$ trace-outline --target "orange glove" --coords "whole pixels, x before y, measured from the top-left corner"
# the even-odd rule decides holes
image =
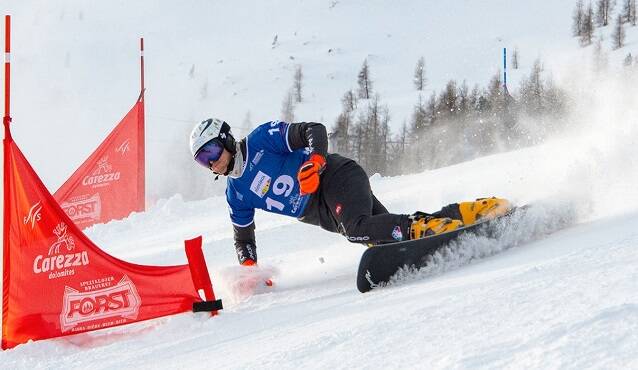
[[[298,172],[297,176],[300,186],[301,195],[312,194],[318,190],[320,179],[320,175],[324,170],[326,163],[325,159],[321,154],[314,153],[307,161],[302,164]]]

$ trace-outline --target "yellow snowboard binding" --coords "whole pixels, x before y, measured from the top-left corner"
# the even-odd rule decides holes
[[[414,219],[410,228],[410,240],[418,239],[450,231],[455,230],[464,225],[461,221],[445,217],[441,218],[436,218],[429,216]]]
[[[490,198],[480,198],[475,201],[465,202],[459,203],[459,210],[463,224],[468,225],[474,224],[476,222],[485,219],[492,219],[506,214],[512,208],[510,203],[508,200],[494,197]]]

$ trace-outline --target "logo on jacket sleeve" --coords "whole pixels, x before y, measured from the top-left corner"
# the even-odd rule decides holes
[[[261,198],[263,198],[270,188],[271,177],[261,171],[258,171],[254,178],[250,187],[251,191]]]
[[[250,171],[252,171],[254,166],[256,166],[261,160],[264,154],[264,150],[263,149],[258,152],[255,155],[249,166]]]

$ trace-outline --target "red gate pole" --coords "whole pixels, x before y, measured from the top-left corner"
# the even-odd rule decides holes
[[[138,180],[138,211],[145,211],[146,202],[145,193],[145,105],[145,101],[144,97],[145,93],[144,72],[144,39],[140,37],[140,76],[141,88],[139,100],[138,131],[138,159],[139,163]]]
[[[5,98],[4,113],[3,122],[5,126],[5,134],[9,133],[8,132],[8,126],[11,120],[10,115],[10,15],[6,15],[5,18],[5,81],[4,88]]]
[[[201,235],[195,238],[185,241],[185,249],[193,283],[196,290],[199,294],[203,293],[206,304],[211,305],[203,311],[210,311],[212,316],[218,315],[218,310],[223,309],[221,300],[216,299],[213,289],[212,284],[205,260],[203,253],[202,246],[203,240]],[[199,303],[194,303],[194,312],[195,310],[195,306]]]
[[[144,39],[140,37],[140,64],[141,72],[140,76],[141,80],[141,99],[143,102],[144,98],[145,85],[144,82]]]
[[[2,335],[6,332],[8,311],[9,273],[9,213],[11,209],[9,199],[9,184],[10,144],[12,139],[9,128],[9,124],[11,120],[10,113],[10,20],[10,16],[6,14],[5,19],[5,86],[4,93],[5,101],[3,122],[5,134],[3,141],[3,219],[3,260],[2,264],[3,268],[2,301]],[[1,340],[0,348],[4,349],[7,348],[7,343]]]

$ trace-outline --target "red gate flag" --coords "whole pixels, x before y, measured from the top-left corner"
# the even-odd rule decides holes
[[[4,146],[4,199],[5,205],[3,259],[2,350],[28,341],[62,336],[130,323],[192,310],[194,302],[202,302],[198,289],[212,294],[212,286],[205,286],[206,277],[197,276],[199,272],[207,274],[204,260],[195,261],[192,275],[188,265],[166,266],[145,266],[126,262],[110,256],[89,240],[66,214],[46,188],[11,137],[6,120]],[[105,158],[99,174],[89,174],[94,184],[103,184],[105,175],[118,173],[124,162],[116,161],[114,157],[128,155],[129,151],[109,153],[94,157]],[[116,133],[111,141],[122,144]],[[118,192],[120,199],[126,195]]]
[[[81,228],[85,228],[97,223],[103,223],[116,219],[121,219],[128,216],[132,211],[143,211],[145,206],[144,177],[144,105],[143,94],[133,107],[96,150],[54,194],[55,198],[69,217]]]

